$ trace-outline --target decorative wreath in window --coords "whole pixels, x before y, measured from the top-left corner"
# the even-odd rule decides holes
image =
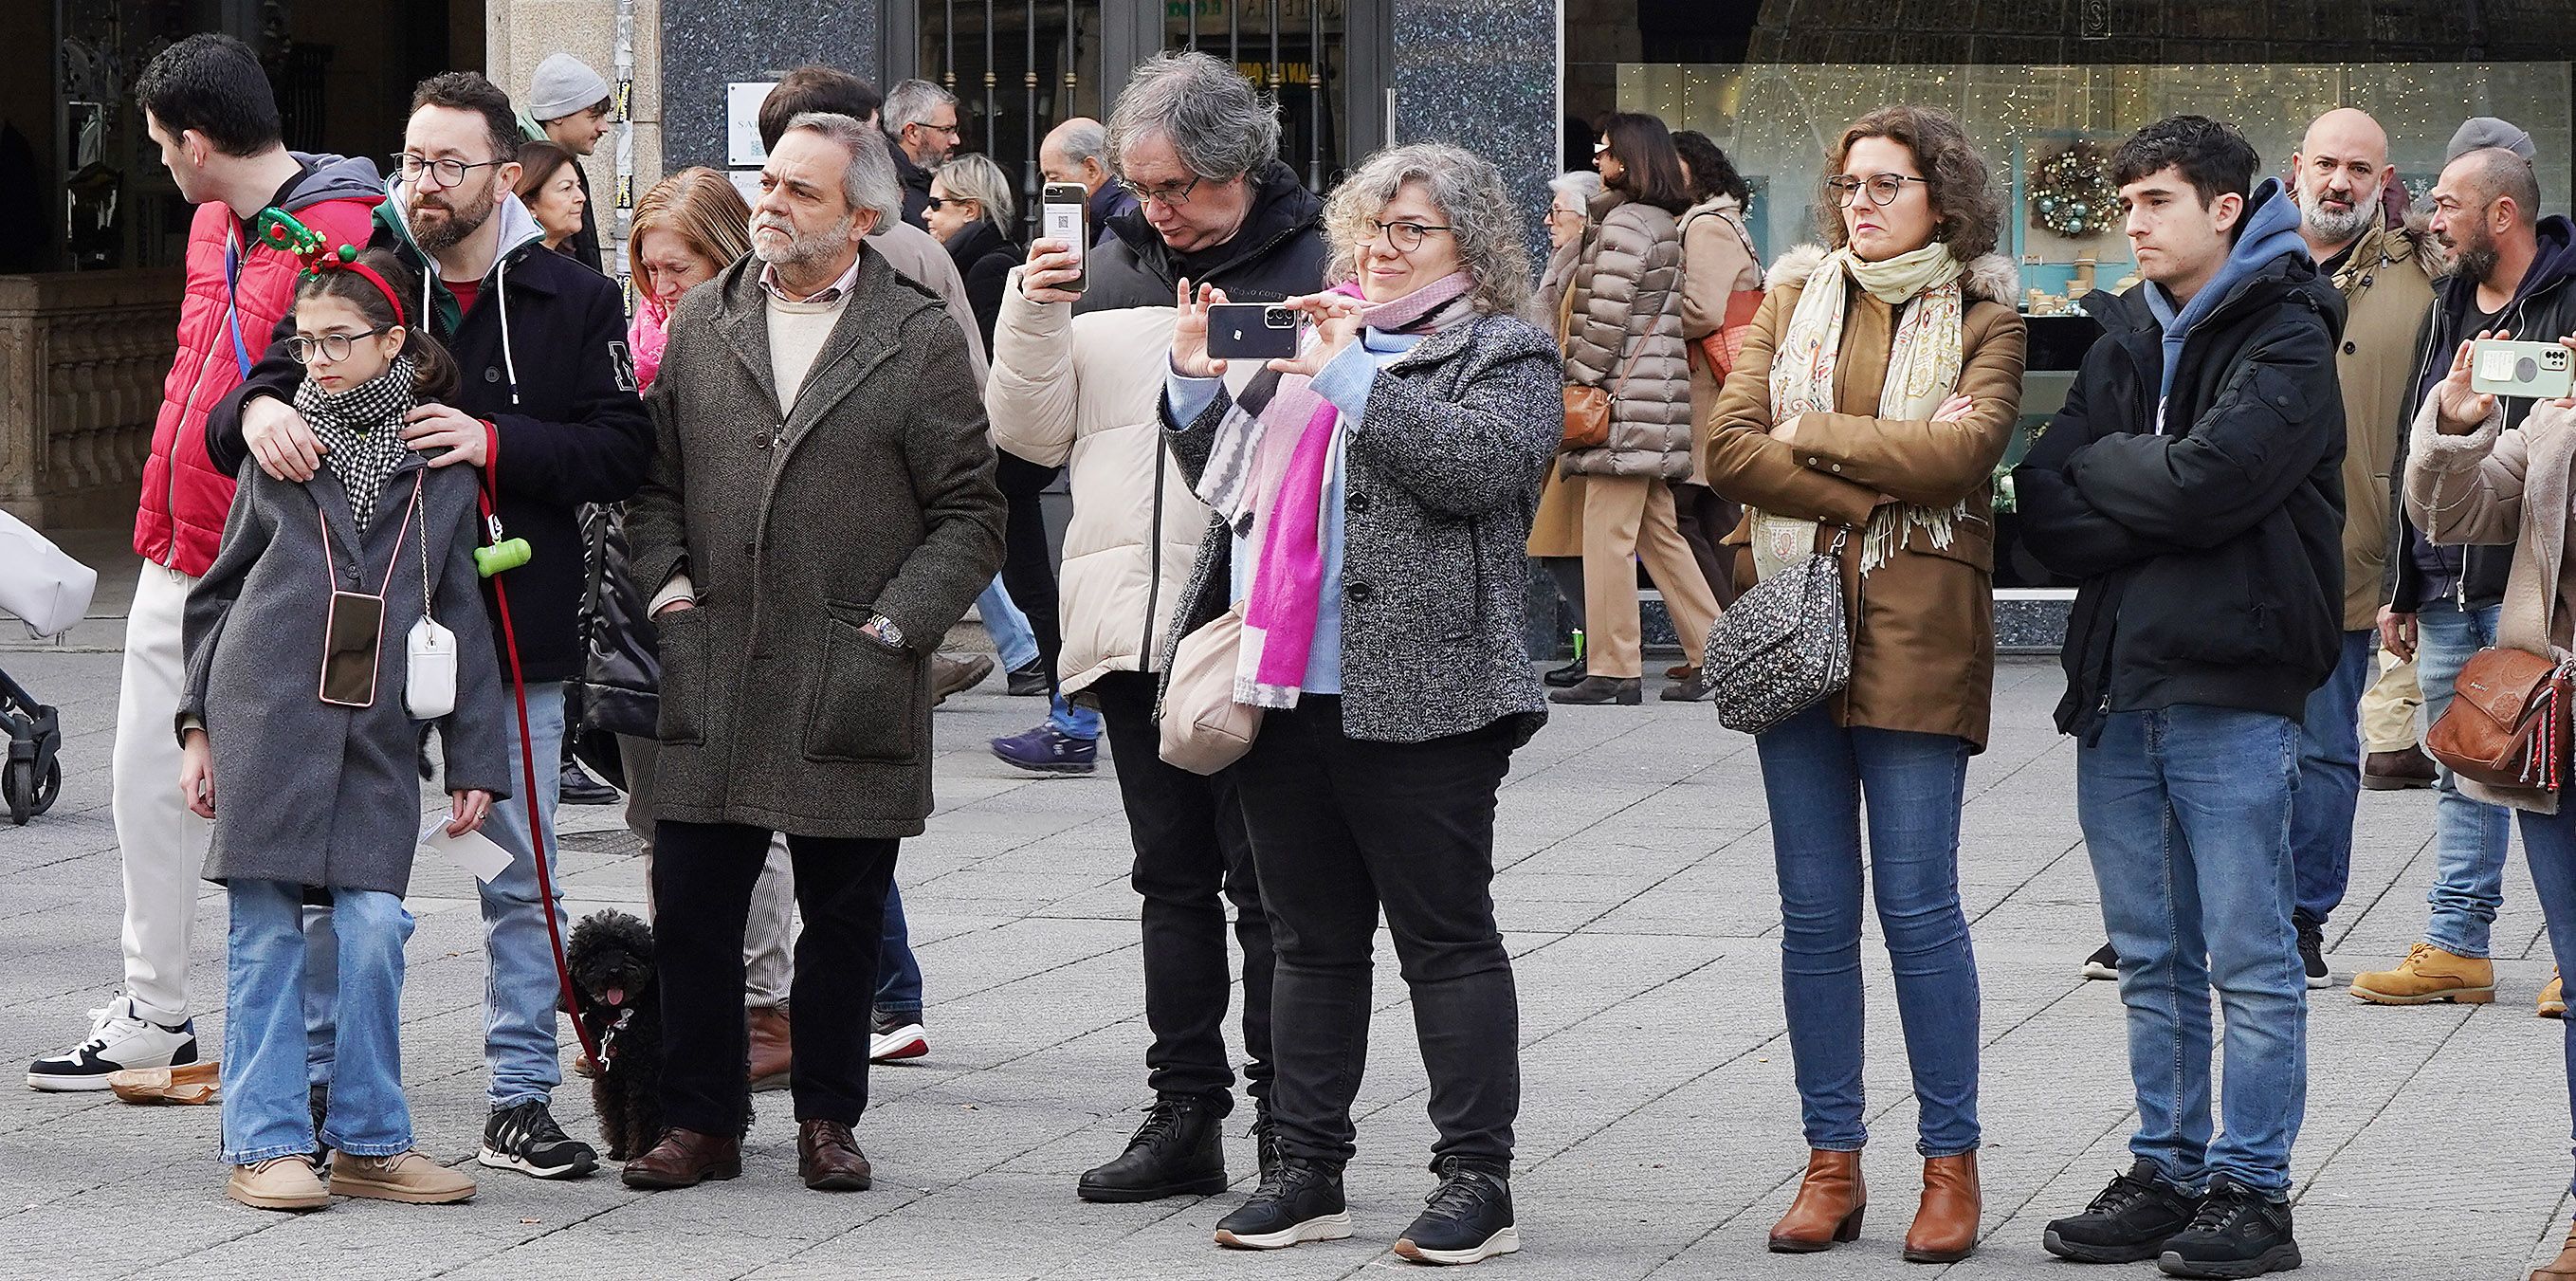
[[[2030,225],[2070,239],[2101,235],[2116,229],[2122,217],[2117,188],[2110,177],[2107,153],[2093,144],[2080,142],[2038,163],[2031,171],[2028,186]]]

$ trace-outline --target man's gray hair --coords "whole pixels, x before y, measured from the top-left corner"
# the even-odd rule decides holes
[[[1065,160],[1077,166],[1088,160],[1098,162],[1105,171],[1111,168],[1106,129],[1099,121],[1086,118],[1077,118],[1060,127],[1056,135],[1060,151]]]
[[[902,216],[902,190],[884,138],[857,119],[840,113],[808,112],[794,116],[785,132],[808,131],[817,133],[845,148],[850,157],[843,179],[844,197],[853,210],[872,209],[877,212],[879,229]]]
[[[1328,284],[1354,279],[1365,243],[1377,233],[1371,224],[1408,184],[1420,184],[1448,230],[1455,243],[1460,267],[1474,282],[1470,298],[1477,310],[1490,314],[1517,314],[1530,296],[1531,282],[1521,218],[1496,166],[1468,150],[1446,143],[1415,143],[1380,151],[1363,162],[1330,196],[1323,216],[1330,254],[1325,275]]]
[[[885,133],[890,137],[900,138],[906,126],[913,124],[930,124],[939,105],[954,105],[958,101],[955,95],[931,81],[916,78],[904,80],[893,87],[884,100],[881,121]]]
[[[1280,131],[1277,105],[1228,64],[1204,52],[1162,52],[1138,65],[1116,101],[1105,128],[1110,165],[1123,174],[1126,151],[1147,137],[1167,137],[1184,166],[1196,177],[1224,184],[1277,158]]]
[[[934,171],[934,180],[954,199],[970,199],[979,202],[984,220],[1008,238],[1015,207],[1010,181],[999,165],[986,155],[970,153],[953,158]]]

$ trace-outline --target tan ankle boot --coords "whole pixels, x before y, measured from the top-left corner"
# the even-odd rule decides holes
[[[1903,1257],[1911,1262],[1948,1263],[1967,1258],[1976,1248],[1983,1204],[1975,1151],[1953,1156],[1928,1158],[1924,1167],[1922,1200],[1904,1244]]]
[[[2486,1004],[2494,1000],[2495,982],[2493,967],[2489,959],[2461,956],[2425,942],[2417,942],[2394,970],[2360,973],[2349,989],[2352,996],[2367,1002],[2388,1005],[2412,1005],[2446,1001],[2467,1004]]]
[[[2576,1281],[2576,1227],[2572,1227],[2558,1257],[2530,1274],[2530,1281]]]
[[[1769,1232],[1769,1249],[1775,1252],[1798,1253],[1821,1251],[1858,1238],[1867,1200],[1860,1167],[1861,1153],[1813,1150],[1798,1192],[1790,1208]]]

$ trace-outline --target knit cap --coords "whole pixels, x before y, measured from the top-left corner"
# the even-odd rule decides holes
[[[611,93],[609,85],[600,75],[573,55],[559,52],[544,59],[537,68],[532,81],[527,106],[529,116],[540,124],[574,115],[608,99]]]

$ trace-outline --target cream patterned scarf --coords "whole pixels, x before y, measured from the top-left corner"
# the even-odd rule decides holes
[[[1955,388],[1964,362],[1962,264],[1944,243],[1937,243],[1879,262],[1862,261],[1846,247],[1830,253],[1808,278],[1768,372],[1774,423],[1808,412],[1836,413],[1834,368],[1844,334],[1846,275],[1874,297],[1904,310],[1892,339],[1878,415],[1895,420],[1928,420]],[[1860,568],[1864,575],[1889,561],[1915,528],[1922,528],[1937,548],[1950,544],[1954,521],[1967,514],[1965,500],[1944,510],[1909,504],[1882,504],[1874,511],[1863,538]],[[1814,551],[1818,523],[1756,512],[1752,544],[1759,579]]]

